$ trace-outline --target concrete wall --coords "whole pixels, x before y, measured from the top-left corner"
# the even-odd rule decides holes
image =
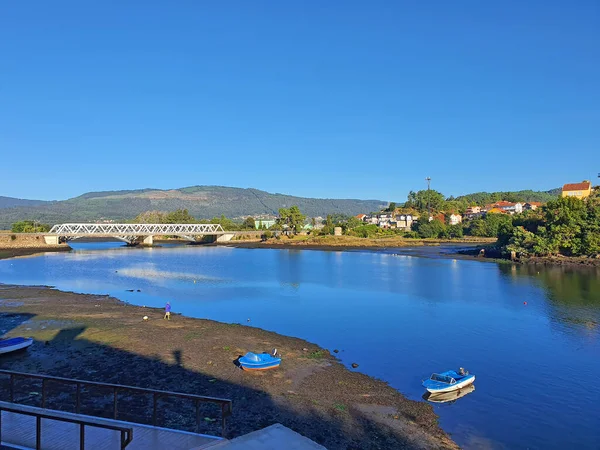
[[[68,248],[67,244],[47,244],[43,234],[23,233],[0,233],[0,249],[40,248],[40,249],[49,248]]]

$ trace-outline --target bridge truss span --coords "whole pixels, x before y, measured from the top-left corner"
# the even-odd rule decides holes
[[[57,242],[85,237],[112,237],[122,240],[131,244],[141,243],[152,245],[153,241],[153,236],[177,236],[191,241],[195,240],[196,236],[204,236],[211,235],[216,237],[223,236],[227,234],[220,224],[147,224],[101,223],[68,223],[54,225],[47,234],[48,238],[54,236]]]

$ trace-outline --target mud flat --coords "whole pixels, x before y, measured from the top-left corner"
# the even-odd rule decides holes
[[[328,351],[306,341],[239,324],[228,324],[174,314],[170,321],[164,320],[162,310],[130,305],[111,297],[63,292],[47,287],[24,287],[0,284],[0,330],[4,336],[32,336],[36,341],[26,352],[2,357],[0,363],[2,369],[176,391],[227,398],[233,400],[233,415],[229,418],[228,437],[234,437],[278,422],[332,449],[428,449],[459,448],[438,425],[438,419],[429,403],[410,401],[384,382],[346,368]],[[262,372],[243,372],[233,362],[248,351],[269,351],[276,347],[284,360],[279,369]],[[193,425],[194,413],[181,407],[176,413],[160,416],[166,425],[185,429]],[[140,400],[133,400],[129,407],[120,409],[129,417],[147,410],[147,405]],[[215,428],[219,422],[206,412],[204,432],[219,434]],[[24,392],[30,396],[40,395],[33,389],[25,387]],[[102,405],[96,405],[98,412],[102,413]],[[110,410],[110,400],[105,409]]]

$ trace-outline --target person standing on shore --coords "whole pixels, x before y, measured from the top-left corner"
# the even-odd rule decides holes
[[[170,320],[171,310],[171,306],[169,302],[167,302],[165,308],[165,314],[164,319]]]

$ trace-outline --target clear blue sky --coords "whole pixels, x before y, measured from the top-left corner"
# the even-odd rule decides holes
[[[426,187],[425,176],[432,176],[432,186],[448,195],[484,190],[547,189],[595,177],[600,170],[600,4],[599,0],[557,1],[548,0],[462,1],[221,1],[4,1],[0,8],[0,195],[59,200],[89,191],[152,187],[171,188],[202,184],[249,187],[304,196],[366,198],[402,201],[409,190]]]

